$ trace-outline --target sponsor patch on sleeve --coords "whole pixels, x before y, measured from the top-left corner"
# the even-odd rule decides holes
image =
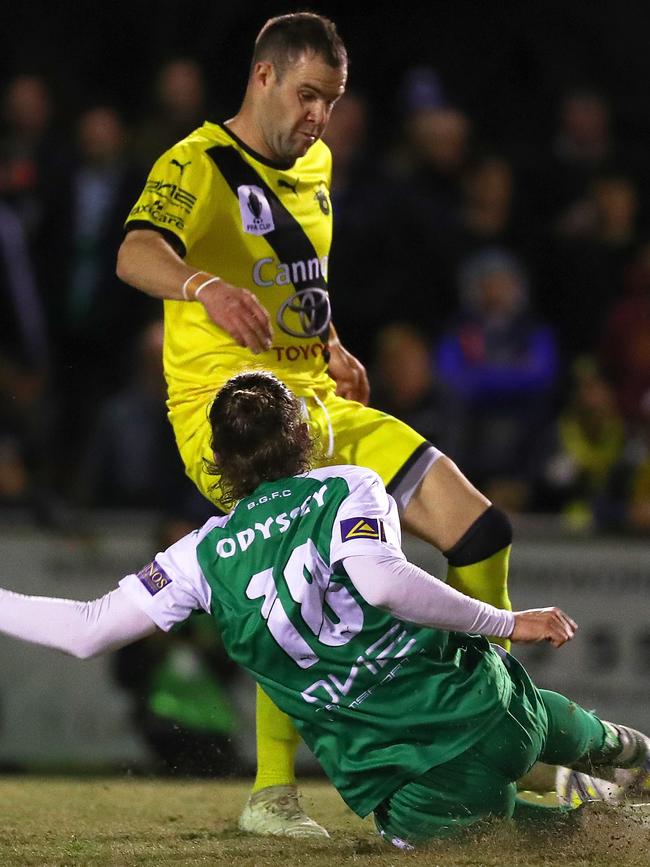
[[[380,519],[360,517],[344,519],[341,523],[341,532],[342,542],[354,539],[370,539],[386,541],[385,533],[383,523]]]
[[[149,593],[153,596],[173,581],[155,560],[141,569],[137,574],[140,581]]]

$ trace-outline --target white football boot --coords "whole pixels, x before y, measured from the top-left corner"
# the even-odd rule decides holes
[[[626,726],[604,723],[614,732],[621,744],[621,748],[618,754],[611,757],[616,766],[588,767],[584,762],[577,763],[571,768],[561,767],[557,768],[555,785],[559,803],[566,806],[577,807],[589,801],[601,801],[613,805],[622,804],[631,798],[647,795],[650,778],[650,738],[640,732]]]
[[[293,785],[278,785],[266,787],[250,795],[239,819],[238,826],[240,830],[260,836],[282,836],[294,838],[330,838],[327,830],[305,814],[300,804],[297,787]]]

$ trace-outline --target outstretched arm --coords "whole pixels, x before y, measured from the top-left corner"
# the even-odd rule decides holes
[[[559,609],[551,608],[519,612],[506,611],[464,595],[408,561],[388,555],[384,556],[352,556],[342,560],[345,570],[363,598],[372,605],[390,612],[395,617],[424,626],[448,630],[476,633],[489,636],[510,638],[514,641],[533,642],[548,640],[557,648],[573,637],[578,625]]]
[[[0,588],[0,632],[13,637],[59,650],[82,659],[89,658],[110,650],[114,650],[152,634],[157,630],[156,625],[129,597],[120,587],[93,601],[85,602],[56,598],[23,595]]]

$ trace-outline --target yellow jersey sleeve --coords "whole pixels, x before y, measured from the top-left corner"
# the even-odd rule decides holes
[[[127,231],[138,228],[152,228],[162,233],[182,257],[201,237],[208,222],[208,217],[213,207],[212,199],[215,190],[214,175],[214,165],[202,150],[184,140],[164,153],[154,164],[141,194],[126,220],[125,227]]]

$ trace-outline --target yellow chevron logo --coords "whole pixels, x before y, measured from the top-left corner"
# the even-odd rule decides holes
[[[358,537],[373,538],[379,538],[378,529],[368,524],[365,520],[361,519],[347,532],[346,539]]]

